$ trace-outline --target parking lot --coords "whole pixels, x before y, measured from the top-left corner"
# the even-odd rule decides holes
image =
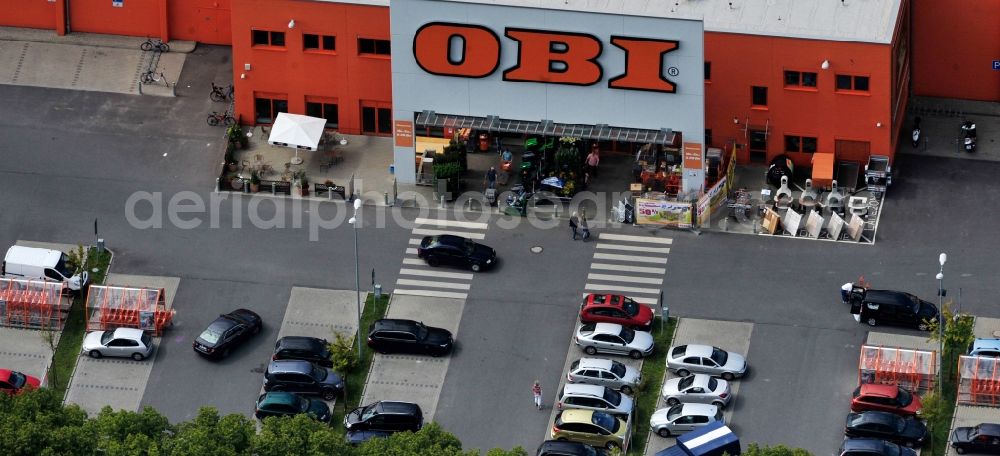
[[[82,352],[79,356],[75,369],[67,391],[66,401],[78,405],[90,415],[96,415],[105,405],[117,410],[138,411],[148,381],[154,365],[159,356],[155,351],[153,356],[141,361],[136,361],[126,358],[106,358],[95,359]],[[171,310],[175,294],[180,284],[180,279],[175,277],[144,276],[109,273],[105,282],[109,285],[149,288],[156,289],[161,288],[165,290],[166,308]],[[154,337],[153,341],[157,351],[163,342],[162,337]]]
[[[442,386],[452,357],[462,356],[462,340],[456,340],[454,349],[450,355],[439,357],[416,355],[375,353],[362,398],[361,404],[365,405],[381,400],[391,400],[417,403],[422,409],[425,423],[433,422]],[[437,298],[414,295],[401,295],[393,294],[387,310],[387,318],[408,319],[422,322],[428,326],[443,328],[457,335],[465,299]]]

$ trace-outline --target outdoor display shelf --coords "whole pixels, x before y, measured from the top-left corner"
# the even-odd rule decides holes
[[[859,367],[859,384],[890,384],[897,385],[909,391],[921,393],[933,390],[935,386],[937,372],[938,368],[936,352],[903,348],[862,345]]]
[[[959,380],[958,384],[957,403],[964,405],[989,406],[995,407],[1000,406],[1000,358],[977,356],[963,356],[959,357],[958,368]]]
[[[175,314],[175,310],[167,310],[165,303],[165,289],[91,285],[88,292],[86,307],[88,316],[87,323],[87,331],[106,330],[121,327],[128,327],[140,329],[150,332],[157,336],[161,335],[164,328],[170,325]]]
[[[71,303],[68,299],[63,299],[63,291],[64,285],[60,282],[37,281],[20,279],[0,278],[0,325],[23,328],[61,330]]]

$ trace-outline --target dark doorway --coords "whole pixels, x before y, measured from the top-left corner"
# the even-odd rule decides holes
[[[751,129],[749,132],[749,145],[750,161],[756,163],[763,163],[766,161],[767,151],[767,134],[766,130],[755,130]]]

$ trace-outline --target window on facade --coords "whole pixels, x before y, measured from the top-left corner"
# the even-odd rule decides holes
[[[839,73],[836,77],[836,89],[839,91],[848,91],[869,92],[869,77],[863,76],[841,75]]]
[[[282,99],[261,97],[255,97],[255,121],[258,123],[273,123],[276,117],[279,112],[288,112],[288,103],[286,99]]]
[[[283,47],[285,44],[285,36],[284,32],[280,32],[259,30],[252,30],[252,45],[257,46],[268,46]]]
[[[371,134],[388,135],[392,133],[392,114],[390,108],[382,108],[370,106],[362,106],[362,132],[366,134]]]
[[[811,72],[789,71],[787,69],[784,73],[784,83],[786,87],[804,87],[815,88],[817,84],[817,73]]]
[[[331,128],[339,128],[339,117],[338,106],[336,103],[326,102],[310,102],[306,101],[306,115],[313,117],[317,117],[326,119],[326,127]]]
[[[785,152],[815,153],[817,150],[817,138],[813,137],[796,136],[792,135],[785,135]]]
[[[753,86],[752,89],[752,105],[757,106],[767,106],[767,87]]]
[[[706,61],[705,63],[704,61],[704,80],[709,81],[711,80],[711,62]]]
[[[388,40],[373,39],[367,38],[358,38],[358,46],[359,54],[390,55],[390,41]]]
[[[335,51],[336,47],[336,43],[335,36],[311,34],[303,34],[303,48],[306,50],[312,50]]]

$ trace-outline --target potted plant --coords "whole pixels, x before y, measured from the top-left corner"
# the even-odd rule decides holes
[[[236,172],[238,167],[238,163],[235,157],[235,146],[231,142],[227,144],[224,159],[225,164],[229,172]]]
[[[295,179],[296,185],[300,191],[300,196],[308,196],[309,191],[308,186],[308,180],[305,171],[297,171],[295,174]]]
[[[332,180],[328,179],[324,182],[325,187],[329,190],[334,188],[335,186],[334,182]]]
[[[250,192],[254,193],[258,192],[260,187],[260,179],[257,170],[252,170],[250,178]]]
[[[249,138],[245,134],[241,126],[237,122],[227,128],[227,136],[228,142],[245,150],[248,146]]]

